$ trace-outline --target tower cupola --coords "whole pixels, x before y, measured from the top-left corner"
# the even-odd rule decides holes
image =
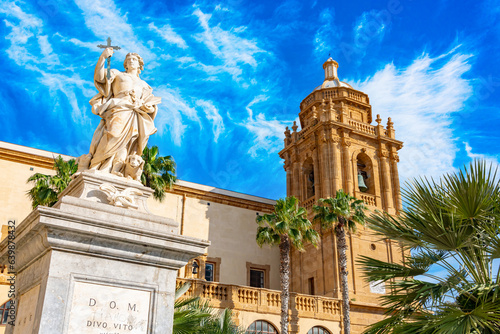
[[[338,63],[330,57],[323,65],[323,68],[325,72],[325,81],[329,81],[331,80],[338,79],[338,75],[337,73],[338,67]]]
[[[325,76],[324,82],[314,90],[319,90],[329,88],[342,87],[353,88],[348,84],[339,80],[338,75],[338,68],[339,66],[337,62],[330,57],[323,65]]]

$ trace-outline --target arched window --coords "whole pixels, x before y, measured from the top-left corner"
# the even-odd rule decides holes
[[[315,179],[313,162],[311,158],[308,158],[303,164],[303,172],[305,175],[305,183],[306,181],[305,188],[305,194],[306,198],[303,200],[306,200],[314,196],[315,196],[316,190],[316,181]]]
[[[0,324],[2,325],[6,325],[8,321],[9,310],[10,308],[11,300],[7,301],[7,302],[0,306],[0,316],[1,316],[0,320]]]
[[[316,326],[312,328],[306,333],[309,334],[332,334],[328,330],[324,328],[319,326]]]
[[[278,332],[274,326],[268,322],[263,320],[257,320],[250,325],[247,330],[246,334],[256,333],[254,334],[277,334]]]
[[[375,185],[373,171],[373,167],[370,159],[367,154],[363,153],[359,153],[357,157],[357,178],[358,182],[357,183],[359,191],[375,195],[375,191],[374,186]]]

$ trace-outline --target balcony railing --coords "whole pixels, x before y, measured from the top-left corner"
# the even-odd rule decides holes
[[[310,104],[317,101],[321,102],[323,99],[327,100],[331,98],[333,99],[342,98],[348,98],[352,100],[358,101],[362,103],[368,103],[367,95],[361,92],[353,91],[352,89],[343,87],[324,89],[320,91],[316,91],[310,94],[301,104],[301,110],[305,110]]]
[[[369,124],[364,123],[350,119],[349,121],[349,125],[353,127],[357,130],[363,132],[373,135],[377,134],[376,133],[375,127]]]
[[[316,203],[315,196],[313,196],[308,199],[302,202],[301,205],[303,207],[310,213],[312,212],[313,205]]]
[[[358,197],[366,203],[366,205],[371,206],[377,206],[376,200],[376,196],[374,195],[363,193],[359,193]]]
[[[218,308],[230,308],[235,310],[279,315],[281,311],[280,291],[258,288],[209,282],[202,280],[177,278],[177,287],[187,282],[191,282],[191,286],[185,295],[187,297],[198,296],[209,301],[212,306]],[[314,296],[295,293],[290,293],[290,307],[292,314],[301,317],[329,320],[340,320],[341,312],[341,307],[340,300],[321,296]]]

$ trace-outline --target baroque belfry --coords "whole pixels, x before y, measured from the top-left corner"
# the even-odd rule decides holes
[[[390,117],[385,128],[379,115],[375,119],[377,125],[372,125],[372,109],[366,94],[339,80],[338,75],[338,63],[330,57],[323,65],[325,76],[324,82],[305,98],[300,105],[300,132],[296,123],[285,131],[284,148],[279,154],[284,161],[287,180],[287,196],[295,196],[308,211],[309,219],[313,218],[312,207],[321,198],[333,197],[340,188],[364,202],[370,210],[382,210],[392,214],[397,214],[401,208],[401,200],[398,170],[398,150],[402,148],[403,143],[395,139],[395,131]],[[386,291],[383,286],[369,286],[363,279],[360,271],[356,264],[357,255],[364,255],[396,262],[402,261],[402,249],[390,240],[380,240],[369,233],[367,229],[360,227],[357,233],[348,234],[349,287],[353,313],[353,324],[359,326],[370,321],[376,308],[380,308],[376,298]],[[317,250],[310,245],[305,253],[292,251],[292,291],[300,293],[341,298],[335,235],[331,231],[321,231],[322,241]]]

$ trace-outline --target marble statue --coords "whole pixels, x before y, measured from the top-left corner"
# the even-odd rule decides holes
[[[132,179],[140,182],[141,180],[142,171],[145,163],[142,157],[138,155],[134,154],[135,155],[129,155],[127,158],[123,175],[124,176],[128,179]]]
[[[109,68],[109,58],[115,53],[108,40],[108,45],[102,53],[95,68],[94,77],[95,86],[99,93],[90,100],[93,113],[101,117],[101,121],[94,133],[90,147],[89,154],[84,155],[79,158],[79,172],[88,169],[101,171],[138,180],[142,171],[142,163],[140,172],[136,169],[128,175],[124,175],[129,157],[141,155],[148,141],[149,136],[156,132],[154,121],[157,111],[157,105],[161,102],[161,98],[152,95],[152,88],[144,81],[139,76],[144,65],[143,59],[136,53],[127,53],[124,63],[125,72]],[[105,63],[108,59],[108,68],[106,72]],[[133,158],[134,164],[138,160]]]

